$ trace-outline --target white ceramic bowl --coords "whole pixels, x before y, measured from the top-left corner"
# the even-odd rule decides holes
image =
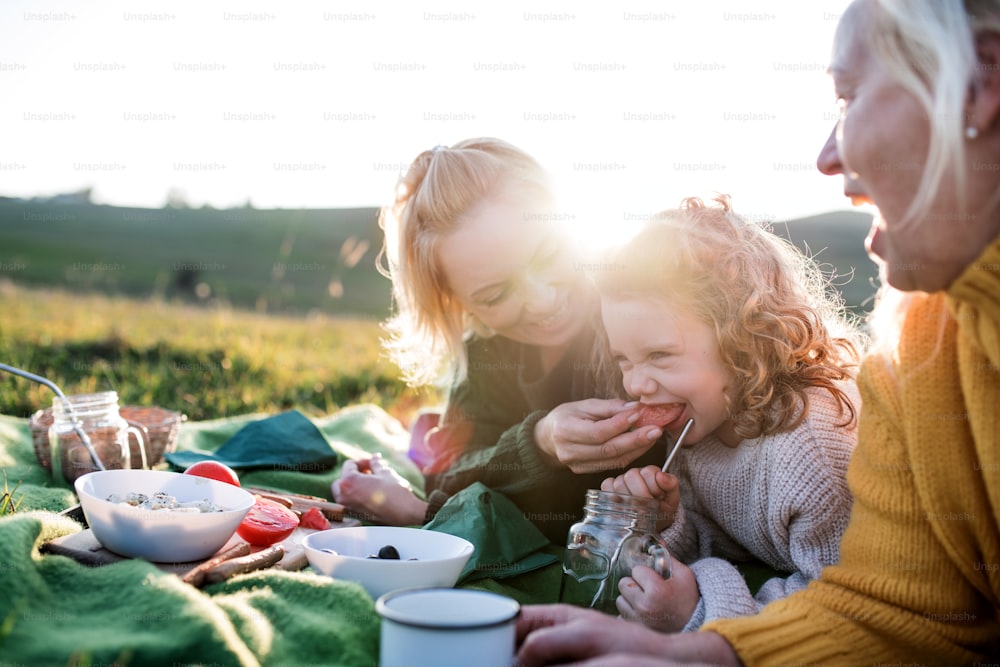
[[[406,588],[453,587],[474,550],[473,544],[465,539],[442,532],[404,527],[376,526],[363,526],[325,530],[307,535],[303,541],[308,561],[314,570],[337,579],[354,581],[362,585],[374,599],[388,592]],[[388,544],[394,546],[400,554],[400,560],[367,558]]]
[[[514,663],[516,644],[516,622],[521,608],[515,599],[485,591],[463,589],[398,590],[382,596],[376,602],[376,610],[381,618],[380,641],[380,667],[411,667],[415,665],[432,664],[436,667],[468,667],[473,664],[491,667],[508,667]]]
[[[96,538],[105,548],[122,556],[140,558],[155,562],[187,562],[203,559],[218,551],[233,535],[255,500],[252,494],[236,486],[201,477],[172,472],[135,469],[94,471],[78,478],[74,486],[87,521]],[[157,492],[164,492],[176,497],[180,502],[207,500],[227,510],[208,513],[183,513],[142,509],[123,503],[113,503],[106,499],[112,494],[123,496],[132,491],[150,496]]]

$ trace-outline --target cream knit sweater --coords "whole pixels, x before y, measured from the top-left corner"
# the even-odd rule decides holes
[[[753,614],[769,603],[805,587],[825,566],[837,562],[839,543],[850,516],[851,496],[844,477],[856,440],[856,420],[845,426],[850,419],[830,392],[817,388],[809,389],[809,414],[796,429],[745,441],[731,449],[712,436],[680,452],[672,470],[680,479],[681,505],[674,523],[662,533],[673,557],[689,565],[697,580],[701,596],[697,608],[683,630],[695,630],[708,620]],[[733,563],[756,559],[788,576],[769,579],[754,596]],[[860,401],[855,383],[846,381],[840,385],[858,411]]]

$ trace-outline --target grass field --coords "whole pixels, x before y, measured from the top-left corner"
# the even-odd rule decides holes
[[[316,314],[302,318],[258,314],[225,308],[210,309],[178,303],[17,287],[8,282],[0,285],[0,360],[52,380],[67,394],[117,390],[122,405],[155,405],[180,411],[195,420],[296,408],[313,415],[329,414],[346,405],[360,402],[377,403],[406,423],[419,405],[438,403],[439,395],[406,387],[398,378],[395,366],[381,355],[379,323],[372,319],[336,318]],[[51,406],[53,395],[48,388],[0,371],[0,414],[27,417],[37,409]]]

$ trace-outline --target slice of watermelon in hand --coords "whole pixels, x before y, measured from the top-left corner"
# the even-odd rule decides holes
[[[662,404],[639,404],[637,407],[639,417],[633,425],[633,430],[646,427],[653,426],[663,429],[678,419],[682,414],[684,410],[684,404],[678,403],[666,403]]]

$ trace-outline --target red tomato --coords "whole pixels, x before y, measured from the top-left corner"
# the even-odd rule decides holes
[[[276,502],[257,496],[255,503],[237,529],[237,534],[249,543],[256,546],[268,546],[281,541],[288,537],[299,524],[299,519],[290,509]]]
[[[229,467],[221,463],[213,461],[200,461],[188,467],[183,473],[212,479],[237,486],[241,486],[239,479],[235,471]]]
[[[641,428],[649,426],[656,426],[662,428],[675,420],[683,412],[683,405],[675,404],[643,404],[638,407],[639,411],[639,417],[632,428]]]
[[[332,528],[332,524],[330,522],[317,507],[312,507],[303,514],[299,521],[299,525],[305,528],[309,528],[319,530],[326,530]]]

